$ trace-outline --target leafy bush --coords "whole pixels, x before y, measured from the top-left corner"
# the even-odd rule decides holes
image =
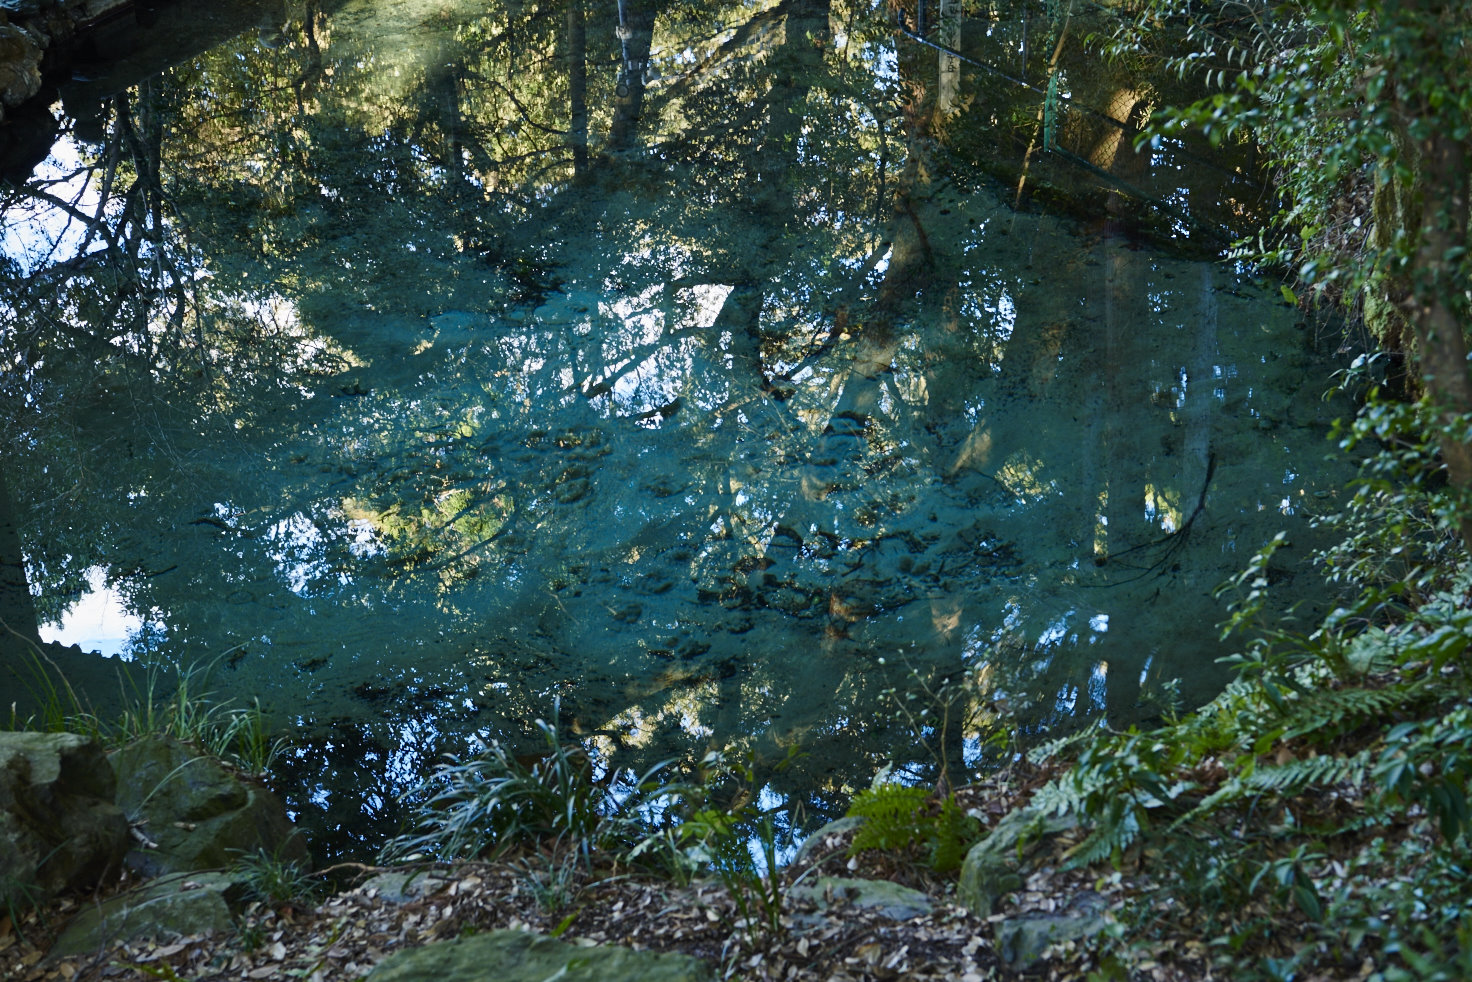
[[[1359,491],[1335,520],[1345,538],[1320,557],[1327,574],[1356,592],[1305,635],[1262,620],[1270,587],[1266,565],[1284,537],[1271,541],[1229,588],[1238,596],[1230,626],[1245,634],[1235,679],[1220,696],[1196,712],[1149,732],[1102,733],[1066,745],[1071,766],[1033,796],[1031,807],[1076,817],[1086,833],[1068,855],[1074,867],[1102,862],[1139,867],[1153,885],[1130,906],[1137,944],[1185,934],[1209,940],[1221,963],[1240,969],[1249,953],[1254,975],[1272,977],[1357,971],[1368,961],[1381,979],[1464,977],[1471,896],[1466,888],[1472,779],[1472,693],[1466,658],[1472,646],[1472,575],[1456,564],[1454,508],[1431,476],[1437,466],[1430,443],[1392,442],[1366,462]],[[1348,440],[1364,440],[1394,415],[1371,403]]]

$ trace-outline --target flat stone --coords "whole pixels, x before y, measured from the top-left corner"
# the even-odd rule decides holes
[[[792,897],[803,899],[811,899],[826,907],[833,901],[841,900],[858,907],[874,909],[883,916],[898,921],[929,915],[933,908],[932,902],[926,893],[888,881],[855,878],[821,877],[811,884],[801,883],[791,890]]]
[[[245,890],[236,877],[215,873],[169,874],[111,898],[99,905],[84,907],[70,922],[54,944],[48,957],[51,961],[103,951],[119,942],[147,938],[174,938],[234,930],[231,906],[239,904]]]
[[[1106,928],[1109,922],[1104,915],[1105,903],[1101,896],[1090,890],[1073,898],[1066,909],[1057,912],[1033,914],[1004,919],[995,925],[995,947],[1003,961],[1016,970],[1025,971],[1035,966],[1050,945],[1094,936]]]
[[[436,892],[450,881],[432,872],[411,872],[387,871],[373,876],[356,888],[356,892],[367,893],[371,891],[378,897],[393,903],[405,903]]]
[[[663,954],[604,945],[585,947],[522,931],[499,930],[394,953],[376,966],[367,977],[368,982],[491,982],[546,982],[552,978],[562,982],[706,982],[714,977],[709,967],[694,957],[676,954]]]

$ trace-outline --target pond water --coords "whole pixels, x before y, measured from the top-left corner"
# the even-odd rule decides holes
[[[299,742],[285,763],[291,805],[329,848],[350,851],[393,825],[394,797],[439,754],[478,738],[529,739],[544,716],[614,767],[729,748],[750,751],[771,793],[817,816],[890,761],[924,779],[979,767],[1017,744],[1100,716],[1121,725],[1209,698],[1222,683],[1219,587],[1279,530],[1295,544],[1273,562],[1282,601],[1311,600],[1312,516],[1334,509],[1347,473],[1326,457],[1328,423],[1346,407],[1322,399],[1336,341],[1317,338],[1276,291],[1213,258],[1257,217],[1242,162],[1176,143],[1131,150],[1132,123],[1168,83],[1122,76],[1082,47],[1087,21],[1049,21],[1041,4],[896,26],[888,6],[811,1],[696,4],[367,1],[253,8],[257,26],[150,79],[73,85],[52,154],[4,194],[0,510],[12,512],[33,604],[43,637],[146,663],[205,665],[219,694],[260,705]]]

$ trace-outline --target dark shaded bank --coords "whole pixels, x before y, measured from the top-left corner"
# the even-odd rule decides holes
[[[52,111],[59,99],[82,132],[99,118],[103,105],[129,88],[244,31],[256,29],[264,36],[277,32],[285,15],[282,3],[271,0],[240,0],[202,5],[178,3],[168,0],[3,0],[0,4],[0,180],[22,181],[51,148],[61,123]]]

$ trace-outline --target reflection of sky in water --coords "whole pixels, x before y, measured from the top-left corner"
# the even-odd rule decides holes
[[[78,645],[85,651],[96,651],[108,656],[129,657],[129,648],[146,626],[143,618],[134,613],[123,593],[108,584],[106,569],[94,567],[87,572],[88,588],[78,599],[68,606],[59,620],[41,624],[39,633],[43,641],[59,643],[66,646]],[[150,626],[160,630],[165,626],[162,622],[152,621]]]
[[[87,237],[87,227],[46,201],[24,199],[23,203],[7,210],[0,226],[0,253],[15,261],[24,276],[60,258],[67,258]],[[47,182],[46,193],[52,198],[67,202],[79,212],[94,213],[100,200],[99,192],[83,162],[78,144],[70,137],[55,143],[50,156],[36,170],[34,179]],[[103,249],[106,243],[98,239],[91,246],[93,253]]]

